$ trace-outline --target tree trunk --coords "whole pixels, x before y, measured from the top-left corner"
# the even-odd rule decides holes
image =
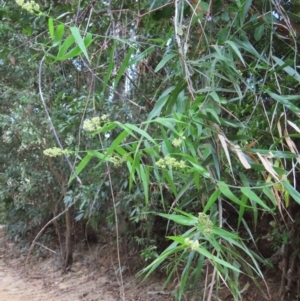
[[[73,262],[73,215],[72,208],[70,208],[66,211],[65,215],[66,225],[65,248],[64,265],[64,272],[69,271]]]
[[[64,249],[63,238],[60,227],[58,220],[55,219],[53,222],[54,228],[55,226],[55,231],[57,235],[59,244],[60,250],[61,263],[63,264],[64,262],[64,253],[65,253]],[[54,217],[57,216],[57,212],[58,212],[57,208],[52,212]]]
[[[62,261],[63,265],[62,264],[63,272],[69,271],[73,262],[73,232],[74,234],[73,227],[73,208],[69,208],[65,213],[66,230],[65,235],[65,243],[64,247],[63,245],[59,227],[57,228],[58,232],[57,233],[60,243]],[[55,178],[59,184],[62,190],[62,200],[64,200],[66,196],[67,191],[66,178],[63,174],[63,173],[57,170],[53,167],[53,163],[51,159],[49,158],[48,157],[48,161],[50,169]],[[66,209],[67,205],[65,205]]]

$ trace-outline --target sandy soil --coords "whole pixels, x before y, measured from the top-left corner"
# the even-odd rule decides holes
[[[123,280],[123,289],[125,298],[122,298],[120,280],[117,271],[117,264],[108,256],[95,257],[95,250],[86,254],[78,256],[73,266],[72,272],[62,275],[60,270],[57,265],[57,258],[53,256],[43,260],[32,259],[26,273],[24,267],[25,257],[12,258],[13,244],[6,243],[4,238],[5,234],[4,230],[1,226],[0,231],[0,301],[108,301],[124,300],[129,301],[152,301],[173,300],[170,293],[163,290],[159,280],[152,281],[150,280],[143,284],[134,277],[128,272],[124,273]]]
[[[0,301],[169,301],[174,300],[172,293],[167,290],[163,290],[162,285],[164,281],[157,276],[142,283],[133,276],[134,272],[130,270],[129,264],[124,259],[123,274],[123,287],[120,283],[120,275],[118,272],[117,256],[109,246],[102,246],[96,245],[88,251],[81,251],[76,254],[73,266],[72,271],[66,274],[62,274],[58,264],[58,258],[49,251],[43,260],[40,256],[32,256],[26,273],[25,270],[25,255],[23,258],[15,249],[15,245],[6,241],[4,229],[0,226]],[[267,278],[268,285],[272,296],[270,299],[252,283],[243,295],[242,301],[259,301],[268,300],[277,301],[281,300],[277,296],[279,285],[276,275],[272,272]],[[231,294],[226,290],[213,300],[232,301]],[[248,283],[248,279],[241,280],[241,287],[243,287]],[[201,294],[192,299],[187,301],[202,300]],[[136,257],[131,259],[132,266],[136,266]],[[284,301],[294,300],[291,296]],[[263,283],[260,284],[264,287]]]
[[[97,281],[92,281],[91,277],[85,277],[76,273],[69,277],[53,278],[34,276],[26,276],[15,269],[0,262],[0,301],[23,301],[27,300],[34,301],[50,301],[59,300],[63,301],[78,300],[104,300],[109,301],[118,299],[116,292],[107,290],[107,284],[110,284],[105,277],[98,278]],[[55,281],[51,281],[52,278]]]

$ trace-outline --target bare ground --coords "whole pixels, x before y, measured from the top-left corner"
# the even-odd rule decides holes
[[[25,272],[25,257],[21,257],[13,258],[12,253],[14,249],[13,244],[6,243],[4,238],[5,234],[3,228],[0,228],[0,301],[89,301],[113,301],[117,300],[136,301],[151,301],[174,300],[168,291],[163,291],[162,286],[159,280],[149,280],[143,284],[127,271],[124,272],[122,285],[116,261],[113,261],[109,250],[106,250],[106,256],[101,256],[101,258],[95,258],[96,250],[88,252],[82,256],[77,256],[73,266],[72,271],[66,274],[62,274],[57,264],[57,259],[54,255],[41,261],[36,258],[32,259],[28,267]]]
[[[58,264],[57,256],[50,253],[43,261],[40,257],[34,255],[25,271],[25,256],[14,256],[14,244],[6,241],[4,229],[0,226],[0,301],[120,301],[169,301],[174,300],[172,292],[163,289],[163,279],[159,279],[157,275],[149,279],[143,283],[134,277],[128,266],[128,258],[123,267],[123,286],[121,283],[120,274],[118,271],[117,257],[113,250],[101,247],[100,251],[96,247],[87,251],[75,254],[75,260],[73,266],[72,271],[66,274],[62,274]],[[269,291],[269,295],[267,298],[266,289],[261,281],[262,290],[257,289],[253,283],[244,291],[242,301],[264,301],[262,300],[282,301],[277,295],[280,284],[275,272],[270,271],[270,273],[266,273]],[[221,291],[218,297],[213,297],[212,300],[229,301],[233,300],[231,295],[226,289]],[[203,300],[202,293],[189,300],[185,298],[185,301]],[[241,280],[241,287],[247,286],[248,280]],[[132,258],[132,265],[136,267],[136,258]],[[288,298],[283,301],[294,300],[293,298]]]

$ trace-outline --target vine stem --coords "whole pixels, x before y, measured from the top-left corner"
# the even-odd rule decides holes
[[[48,110],[46,103],[43,96],[42,85],[42,76],[43,64],[45,59],[44,55],[40,63],[38,77],[39,94],[41,99],[44,110],[50,125],[51,130],[52,130],[55,137],[56,141],[59,146],[61,150],[64,150],[57,133]],[[77,201],[80,197],[82,193],[81,191],[79,195],[72,203],[71,203],[60,213],[56,216],[54,217],[48,222],[46,224],[38,233],[31,244],[31,245],[28,252],[25,263],[25,270],[27,269],[28,263],[29,258],[34,246],[39,238],[47,227],[54,221],[69,210]],[[82,182],[78,175],[76,173],[74,167],[71,163],[66,153],[64,156],[69,166],[71,171],[75,176],[76,179],[80,186],[81,188],[82,186]]]

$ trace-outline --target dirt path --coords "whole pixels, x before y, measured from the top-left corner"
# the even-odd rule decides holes
[[[52,283],[44,281],[48,278],[38,279],[34,279],[35,277],[26,278],[23,273],[19,275],[17,270],[15,270],[11,267],[9,267],[0,260],[0,301],[7,301],[66,301],[87,300],[91,301],[98,300],[108,301],[117,300],[116,292],[106,293],[105,282],[103,283],[103,287],[98,287],[99,281],[93,283],[88,279],[84,279],[83,275],[62,279],[58,279]]]
[[[18,254],[14,250],[14,244],[9,243],[5,243],[5,230],[0,226],[0,301],[123,301],[120,297],[120,279],[117,275],[118,266],[115,255],[110,245],[95,245],[94,249],[87,251],[77,251],[72,269],[72,272],[62,275],[61,271],[57,265],[57,258],[49,253],[45,259],[41,260],[41,257],[33,256],[27,274],[24,273],[24,258],[17,256],[13,258],[12,254]],[[122,267],[125,271],[123,278],[123,286],[125,294],[125,301],[174,301],[172,294],[162,288],[165,279],[153,278],[142,283],[136,279],[124,260]],[[251,289],[247,290],[243,296],[243,301],[262,300],[266,300],[265,295],[252,284]],[[273,281],[274,275],[268,282],[274,301],[281,300],[275,296],[278,290],[279,284]],[[219,300],[224,300],[231,301],[230,294],[226,289]],[[245,286],[249,279],[247,277],[241,287]],[[132,258],[133,266],[137,266],[135,262],[136,258]],[[262,289],[265,283],[261,283]]]
[[[120,284],[119,279],[116,275],[117,266],[110,257],[102,253],[94,252],[91,256],[91,252],[86,254],[82,253],[80,258],[74,263],[72,272],[62,275],[60,269],[56,266],[57,258],[51,256],[39,262],[31,263],[28,274],[24,274],[24,259],[19,258],[13,259],[11,257],[12,251],[5,244],[5,230],[0,225],[0,301],[111,301],[122,300],[120,297]],[[126,275],[123,277],[124,281],[125,301],[165,301],[172,300],[171,295],[162,291],[161,285],[158,280],[148,282],[144,284],[137,282],[134,276]],[[106,253],[110,253],[108,249]]]
[[[73,272],[62,276],[60,272],[57,268],[53,268],[54,264],[53,259],[49,259],[30,267],[29,275],[23,273],[24,265],[21,259],[9,259],[8,262],[4,262],[5,257],[4,253],[8,251],[5,247],[5,233],[4,228],[0,225],[0,301],[78,301],[76,300],[85,301],[112,301],[117,300],[118,290],[107,290],[107,284],[112,284],[109,279],[100,275],[96,278],[94,273],[89,272],[86,268],[77,264]]]
[[[39,283],[36,282],[32,283],[27,282],[22,279],[18,277],[17,272],[13,272],[0,260],[0,301],[11,301],[40,300],[44,300],[46,301],[55,300],[54,298],[50,298],[46,297],[45,293],[41,289]]]
[[[0,268],[0,301],[23,301],[28,300],[36,294],[36,288],[34,285],[30,286],[28,284],[17,277],[17,271],[12,271],[14,270],[8,268],[4,261],[4,255],[2,255],[4,251],[4,240],[5,234],[4,229],[0,224],[0,252]],[[24,295],[20,294],[24,291]],[[30,300],[35,300],[34,298]]]

